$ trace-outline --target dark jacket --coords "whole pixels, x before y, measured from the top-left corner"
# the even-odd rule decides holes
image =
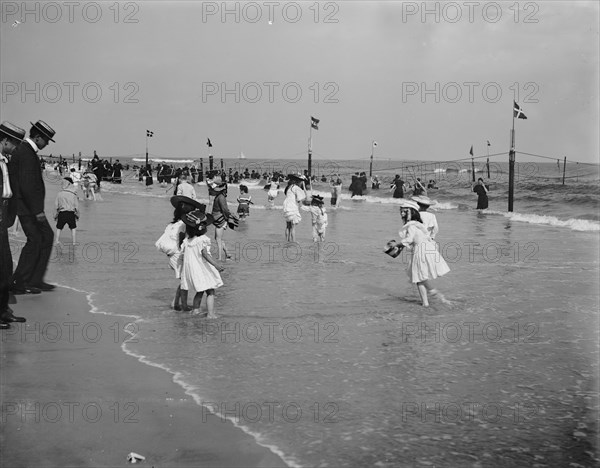
[[[13,196],[9,205],[9,212],[21,216],[29,215],[34,216],[44,211],[45,192],[45,188],[40,161],[36,153],[27,141],[23,141],[18,147],[12,156],[9,165],[9,172],[11,187],[13,192]]]

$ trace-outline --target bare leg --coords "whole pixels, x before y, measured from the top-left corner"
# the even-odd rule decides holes
[[[74,246],[76,243],[76,228],[75,228],[71,230],[72,236],[72,242]]]
[[[208,313],[207,318],[217,318],[217,315],[215,314],[214,307],[214,289],[210,289],[206,291],[207,295],[206,303],[207,305]]]
[[[180,311],[181,309],[180,301],[181,299],[181,288],[179,284],[176,290],[175,295],[171,305],[173,310]]]
[[[56,231],[56,239],[55,244],[60,245],[60,241],[59,240],[62,229],[57,228]]]
[[[418,290],[423,304],[423,306],[428,307],[429,305],[427,293],[427,289],[425,285],[425,283],[421,282],[422,283],[417,283]]]
[[[193,307],[192,314],[197,315],[201,313],[201,301],[204,294],[204,291],[200,291],[195,294],[195,296],[193,302]]]
[[[225,255],[226,258],[230,258],[230,257],[227,253],[225,244],[222,238],[223,237],[224,227],[220,228],[216,228],[215,231],[215,239],[217,243],[218,251],[218,260],[222,260],[221,253],[222,251],[226,254]]]
[[[186,311],[186,312],[191,310],[191,308],[187,305],[188,295],[188,290],[180,289],[181,311]]]

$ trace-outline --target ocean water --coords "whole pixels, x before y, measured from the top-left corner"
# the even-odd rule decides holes
[[[340,209],[330,209],[326,244],[317,252],[312,243],[309,215],[296,227],[298,244],[285,243],[281,193],[273,209],[267,208],[263,181],[249,185],[254,204],[249,218],[224,234],[232,258],[225,263],[224,286],[216,291],[216,321],[169,310],[177,282],[165,258],[153,245],[173,216],[168,191],[156,184],[149,190],[129,176],[122,185],[103,184],[102,202],[82,201],[78,247],[55,249],[48,278],[91,293],[94,306],[105,313],[134,315],[135,340],[124,344],[124,350],[168,370],[198,403],[255,436],[258,442],[280,454],[289,466],[569,466],[597,465],[598,415],[599,198],[597,165],[571,174],[563,187],[555,162],[534,170],[520,167],[513,215],[506,213],[506,166],[491,178],[490,210],[478,213],[469,173],[434,167],[410,170],[423,179],[436,178],[440,189],[429,193],[441,230],[436,240],[452,271],[434,284],[452,304],[432,299],[430,308],[423,307],[404,270],[407,257],[390,258],[381,252],[387,240],[396,237],[401,224],[395,199],[384,189],[351,200],[345,192]],[[350,174],[365,169],[364,163],[338,163],[319,172]],[[386,182],[399,170],[392,162],[389,168],[376,167],[376,172]],[[229,188],[230,209],[236,208],[237,187]],[[49,202],[53,200],[57,184],[47,182]],[[328,194],[328,186],[316,184],[313,191]],[[199,198],[207,199],[206,186],[198,185]]]

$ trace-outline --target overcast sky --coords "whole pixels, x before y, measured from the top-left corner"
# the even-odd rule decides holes
[[[486,155],[488,139],[491,154],[508,151],[514,97],[529,119],[516,121],[516,151],[597,163],[599,152],[599,2],[520,2],[518,11],[514,2],[429,2],[424,17],[423,2],[261,2],[227,3],[230,12],[223,17],[223,2],[29,2],[25,12],[22,2],[3,2],[0,38],[2,95],[1,117],[28,129],[30,121],[43,119],[57,131],[56,142],[46,149],[54,154],[90,153],[95,149],[103,157],[144,155],[147,129],[155,132],[149,142],[151,155],[157,157],[194,158],[208,155],[207,136],[213,141],[212,153],[217,157],[280,158],[301,158],[306,155],[311,115],[320,119],[319,130],[312,133],[315,159],[356,159],[370,157],[372,141],[376,139],[375,158],[432,160],[443,161],[467,156],[472,144],[476,155]]]

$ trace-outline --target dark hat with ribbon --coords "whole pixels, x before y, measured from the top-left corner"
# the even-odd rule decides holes
[[[202,225],[207,225],[209,221],[204,211],[199,209],[197,209],[186,214],[182,217],[182,221],[187,225],[193,227],[198,227]]]
[[[220,192],[227,191],[227,183],[223,182],[223,183],[212,186],[212,190],[215,192]]]
[[[16,140],[21,141],[25,138],[26,132],[21,128],[7,121],[5,121],[0,124],[0,138],[7,136]]]
[[[50,141],[54,142],[53,137],[56,133],[48,124],[41,120],[39,120],[36,123],[30,122],[33,127],[37,130],[46,138]]]
[[[317,195],[312,195],[312,202],[315,203],[322,204],[324,203],[324,199],[323,196]]]
[[[73,184],[73,179],[70,177],[66,177],[63,179],[71,184]]]

